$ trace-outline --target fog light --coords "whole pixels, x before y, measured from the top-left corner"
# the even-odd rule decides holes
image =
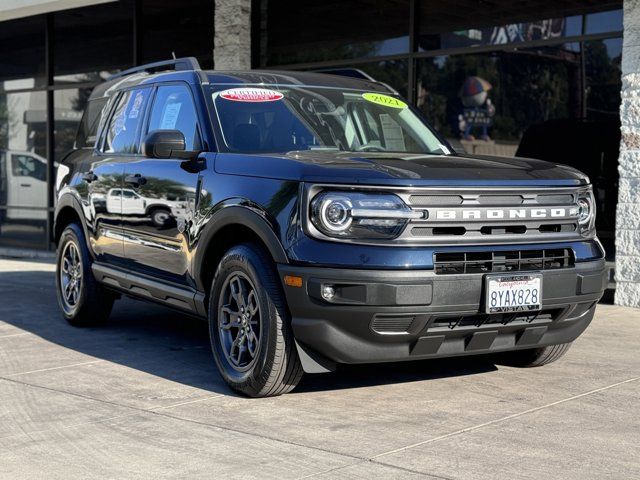
[[[333,285],[323,285],[322,288],[322,296],[324,299],[329,301],[333,299],[336,293],[335,288]]]

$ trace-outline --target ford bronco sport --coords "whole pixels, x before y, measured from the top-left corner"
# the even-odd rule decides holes
[[[573,168],[531,159],[480,157],[457,153],[391,88],[374,80],[315,73],[255,71],[237,72],[201,71],[194,59],[184,58],[127,70],[95,88],[89,100],[74,148],[58,168],[54,233],[57,246],[57,292],[62,313],[72,325],[83,326],[106,320],[116,299],[123,294],[153,301],[208,320],[213,356],[223,378],[232,388],[250,396],[278,395],[293,390],[304,372],[327,372],[342,363],[388,362],[491,353],[516,366],[538,366],[557,360],[587,327],[605,287],[604,253],[594,229],[594,199],[588,178]]]

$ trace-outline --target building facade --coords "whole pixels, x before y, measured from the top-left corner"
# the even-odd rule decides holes
[[[112,73],[139,64],[180,56],[195,56],[205,68],[334,70],[357,68],[390,85],[417,106],[427,118],[457,148],[478,154],[531,156],[573,165],[589,174],[595,184],[598,201],[598,226],[610,260],[618,259],[618,302],[640,305],[640,241],[639,110],[640,7],[636,0],[462,0],[455,2],[437,0],[177,0],[14,0],[0,6],[0,247],[49,249],[55,166],[72,146],[76,129],[91,88]]]

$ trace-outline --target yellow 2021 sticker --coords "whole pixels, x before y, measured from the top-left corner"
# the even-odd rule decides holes
[[[388,107],[402,109],[407,108],[407,104],[401,100],[394,97],[382,94],[376,93],[364,93],[361,97],[370,102],[380,105]]]

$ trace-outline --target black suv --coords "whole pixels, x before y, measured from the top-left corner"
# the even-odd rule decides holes
[[[88,101],[75,146],[58,168],[54,233],[58,248],[57,288],[60,307],[69,322],[81,326],[105,320],[120,294],[151,300],[208,320],[212,348],[220,373],[232,388],[251,396],[279,395],[293,389],[304,372],[330,372],[339,363],[386,362],[498,352],[510,365],[538,366],[559,358],[588,325],[605,287],[604,252],[594,232],[594,200],[588,178],[573,168],[536,160],[477,157],[456,153],[393,89],[372,79],[313,73],[257,71],[235,72],[201,71],[193,58],[153,64],[126,71],[97,87]]]

